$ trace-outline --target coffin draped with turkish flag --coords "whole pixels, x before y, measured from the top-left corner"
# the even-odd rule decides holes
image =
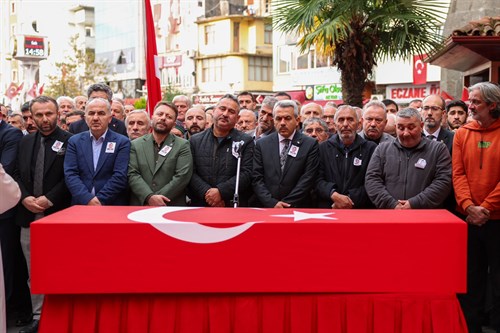
[[[281,209],[165,207],[161,208],[131,207],[97,207],[75,206],[35,222],[31,225],[32,267],[31,285],[33,293],[56,294],[163,293],[262,292],[351,292],[370,293],[433,292],[450,293],[465,292],[467,224],[444,210],[357,210]]]

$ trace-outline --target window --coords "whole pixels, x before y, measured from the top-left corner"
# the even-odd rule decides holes
[[[289,46],[284,45],[278,47],[278,72],[281,73],[287,73],[290,71],[291,67],[291,54]]]
[[[272,25],[270,24],[265,24],[264,27],[264,43],[267,44],[271,44],[273,43],[272,32],[273,34]]]
[[[215,26],[213,25],[207,25],[204,27],[204,31],[205,45],[211,44],[215,43]]]
[[[213,58],[209,59],[203,59],[202,62],[202,82],[218,82],[222,81],[222,59],[220,58]]]
[[[251,81],[272,81],[272,58],[262,57],[249,57],[248,64],[248,79]]]
[[[85,36],[88,37],[94,37],[93,28],[91,27],[85,27]]]

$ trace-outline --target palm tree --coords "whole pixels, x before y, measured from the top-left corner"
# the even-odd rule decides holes
[[[412,55],[424,54],[442,45],[442,37],[439,33],[448,5],[437,0],[275,0],[273,18],[277,29],[288,34],[296,34],[300,37],[297,43],[303,53],[313,47],[323,56],[331,56],[331,63],[341,71],[341,82],[344,103],[362,107],[362,93],[368,77],[372,72],[377,60],[388,59],[409,59]]]

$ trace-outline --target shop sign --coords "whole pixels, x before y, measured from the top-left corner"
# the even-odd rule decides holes
[[[314,94],[313,99],[316,100],[342,100],[342,89],[341,84],[325,84],[323,85],[315,85],[314,88]]]
[[[386,98],[391,99],[398,103],[407,103],[414,99],[422,99],[429,95],[434,94],[440,94],[440,88],[439,83],[428,83],[430,84],[416,86],[411,84],[403,85],[390,85],[386,87]]]

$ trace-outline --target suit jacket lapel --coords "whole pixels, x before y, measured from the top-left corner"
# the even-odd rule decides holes
[[[154,174],[155,168],[155,159],[154,155],[155,153],[153,143],[154,139],[151,133],[147,135],[142,137],[135,140],[142,140],[141,144],[137,146],[138,150],[136,153],[137,153],[138,159],[144,159],[147,163],[149,167],[151,174]]]
[[[92,141],[90,137],[90,132],[84,132],[86,133],[81,136],[81,142],[84,154],[89,157],[85,158],[85,159],[90,172],[90,174],[94,175],[95,171],[94,172],[93,157]]]
[[[170,152],[163,156],[160,153],[158,156],[158,160],[157,160],[155,168],[153,174],[156,174],[161,167],[162,165],[165,161],[170,153]],[[169,134],[169,135],[165,140],[164,144],[162,148],[168,145],[169,146],[172,148],[174,144],[174,136],[171,134]]]
[[[116,153],[116,148],[117,149],[115,137],[113,134],[113,132],[108,129],[108,131],[105,138],[101,148],[101,152],[100,153],[99,158],[95,172],[95,174],[97,174],[111,153],[106,153],[108,143],[110,142],[114,142],[115,144],[114,150],[115,150],[113,153]]]
[[[290,149],[294,146],[300,147],[300,146],[302,142],[301,138],[302,134],[297,130],[295,134],[290,143]],[[282,177],[282,179],[287,172],[291,165],[293,160],[295,157],[288,155],[287,154],[286,162],[283,170]],[[297,150],[297,156],[300,150],[300,149]]]
[[[55,160],[58,153],[52,150],[51,146],[48,151],[46,148],[46,155],[44,167],[44,176],[49,171],[52,165]],[[64,141],[64,135],[60,129],[56,127],[56,132],[54,136],[56,141],[53,144],[57,141],[65,142]]]

